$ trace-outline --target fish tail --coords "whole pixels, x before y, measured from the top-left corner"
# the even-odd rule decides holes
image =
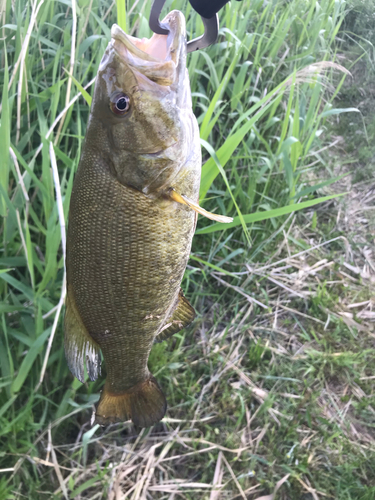
[[[136,426],[143,427],[148,427],[158,422],[164,417],[167,407],[166,399],[155,378],[150,373],[150,377],[146,380],[137,384],[125,392],[119,393],[110,392],[107,381],[104,387],[97,407],[95,422],[101,425],[107,425],[112,423],[125,421],[131,419]]]

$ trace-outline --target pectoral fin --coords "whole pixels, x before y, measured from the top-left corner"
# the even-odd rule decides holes
[[[223,223],[229,223],[233,221],[233,218],[225,216],[212,213],[207,211],[201,207],[195,202],[186,196],[178,194],[172,187],[169,191],[169,197],[174,201],[178,203],[184,204],[188,206],[196,212],[212,220]]]
[[[185,298],[181,288],[174,308],[170,316],[166,321],[164,326],[153,342],[158,343],[168,339],[173,335],[189,325],[194,319],[196,314],[194,309],[189,302],[186,298]]]
[[[73,375],[84,383],[84,366],[86,365],[87,372],[89,376],[90,380],[96,380],[101,372],[100,351],[100,347],[92,338],[85,327],[76,306],[74,298],[68,287],[66,302],[66,310],[64,324],[64,328],[65,332],[64,337],[65,354],[69,368]]]

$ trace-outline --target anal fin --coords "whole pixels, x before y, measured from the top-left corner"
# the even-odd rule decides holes
[[[85,364],[90,380],[96,380],[101,372],[100,349],[99,345],[93,340],[83,323],[75,303],[74,297],[68,287],[66,302],[66,308],[64,324],[64,340],[65,354],[69,368],[73,375],[82,382],[84,382],[84,370]]]
[[[162,342],[189,325],[195,318],[196,314],[194,309],[184,295],[182,289],[180,289],[177,301],[169,317],[166,321],[164,326],[156,337],[154,341],[156,343]]]

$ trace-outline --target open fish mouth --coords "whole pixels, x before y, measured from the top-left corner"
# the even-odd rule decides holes
[[[179,72],[178,68],[181,64],[185,64],[186,52],[186,36],[185,19],[182,13],[178,11],[171,11],[163,21],[163,27],[165,26],[169,31],[168,35],[155,34],[149,39],[146,38],[140,39],[126,34],[118,25],[114,24],[111,29],[112,45],[114,49],[124,62],[134,69],[138,71],[151,80],[161,85],[172,85],[175,81]]]

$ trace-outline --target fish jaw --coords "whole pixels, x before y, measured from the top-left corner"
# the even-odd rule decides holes
[[[191,107],[190,88],[189,82],[185,83],[187,46],[186,37],[186,25],[184,16],[180,11],[174,10],[165,17],[163,24],[168,27],[169,35],[154,34],[150,39],[145,38],[139,39],[126,34],[118,25],[114,24],[111,29],[112,45],[123,61],[139,74],[160,85],[169,87],[171,91],[175,93],[176,105],[180,107]],[[144,85],[144,82],[140,82],[140,86]]]
[[[106,50],[99,67],[88,128],[86,135],[86,142],[107,157],[111,171],[122,184],[133,187],[147,194],[159,193],[168,186],[168,176],[175,177],[178,169],[183,168],[191,149],[191,139],[198,143],[199,131],[192,110],[189,79],[186,67],[186,37],[185,18],[180,11],[171,11],[162,22],[169,27],[169,35],[154,35],[149,39],[137,39],[125,34],[116,24],[112,28],[112,38]],[[129,110],[121,116],[112,111],[118,95],[125,95],[129,105]]]

